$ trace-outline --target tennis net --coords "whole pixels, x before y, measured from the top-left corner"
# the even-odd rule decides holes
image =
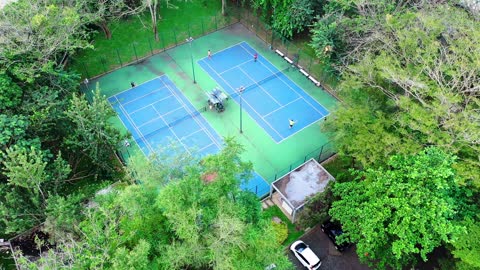
[[[288,66],[290,67],[285,68],[274,73],[258,81],[246,86],[242,86],[243,88],[242,94],[250,90],[260,86],[272,80],[272,79],[281,78],[285,76],[285,73],[291,71],[292,67]],[[240,95],[240,88],[236,88],[238,89],[235,89],[235,93],[232,94],[231,97],[235,97],[239,95]]]
[[[175,126],[181,123],[186,120],[195,118],[195,117],[199,115],[203,112],[207,111],[207,107],[206,106],[192,112],[190,112],[184,116],[178,118],[173,121],[166,124],[166,125],[162,126],[157,129],[146,134],[142,134],[136,127],[136,136],[132,136],[136,141],[141,140],[147,140],[153,136],[164,130]]]

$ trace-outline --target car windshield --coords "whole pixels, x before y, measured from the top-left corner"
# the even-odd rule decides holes
[[[339,236],[339,235],[343,234],[343,231],[340,229],[333,229],[331,230],[332,232],[335,236]]]
[[[294,248],[300,252],[304,250],[307,246],[303,243],[300,243]]]

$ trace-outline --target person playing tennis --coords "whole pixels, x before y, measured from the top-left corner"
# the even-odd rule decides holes
[[[294,120],[290,119],[289,120],[289,129],[291,129],[296,122]]]

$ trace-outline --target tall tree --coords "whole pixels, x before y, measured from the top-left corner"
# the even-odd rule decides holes
[[[76,3],[79,5],[83,5],[85,12],[90,14],[91,20],[102,29],[107,39],[111,39],[112,35],[109,25],[109,23],[116,21],[124,17],[129,16],[135,15],[144,10],[142,6],[140,5],[137,6],[129,5],[123,0],[102,0],[98,1],[80,1]]]
[[[244,174],[248,174],[252,164],[242,162],[239,157],[242,147],[227,137],[225,148],[221,153],[207,157],[200,162],[188,163],[181,170],[177,166],[175,177],[167,172],[170,168],[160,160],[154,160],[161,170],[151,170],[141,184],[128,186],[118,185],[103,192],[90,202],[90,207],[85,210],[85,218],[78,226],[76,232],[59,239],[57,250],[43,254],[41,259],[33,262],[21,255],[19,260],[22,266],[29,269],[43,269],[53,265],[71,268],[86,269],[98,268],[105,269],[243,269],[263,269],[274,262],[278,269],[291,269],[291,264],[284,255],[283,250],[275,240],[276,236],[270,221],[262,218],[260,203],[254,194],[240,190],[239,179]],[[213,182],[205,182],[205,175],[215,175]],[[151,177],[157,174],[162,177],[169,177],[168,182]]]
[[[260,9],[268,21],[272,23],[273,28],[287,38],[291,38],[295,33],[299,33],[305,29],[314,19],[314,12],[312,2],[308,0],[251,0],[254,9]]]
[[[99,88],[94,93],[93,101],[91,106],[83,96],[73,95],[71,101],[69,109],[64,113],[72,123],[74,128],[71,132],[65,139],[65,144],[71,152],[76,153],[80,156],[88,159],[100,169],[97,173],[112,173],[114,169],[113,155],[114,149],[118,146],[120,141],[126,137],[123,135],[109,123],[109,119],[116,115],[106,98],[100,94]]]
[[[418,255],[426,262],[427,256],[435,247],[452,241],[454,233],[465,230],[454,221],[462,218],[468,192],[457,185],[458,178],[453,167],[455,158],[436,148],[429,148],[414,156],[393,156],[389,161],[386,168],[368,169],[364,172],[359,172],[356,181],[335,184],[333,193],[342,199],[333,203],[330,213],[334,219],[341,221],[346,232],[346,237],[357,244],[357,253],[362,261],[368,261],[371,265],[376,264],[380,269],[390,266],[396,269],[401,269],[405,266],[414,264]]]
[[[160,15],[157,14],[158,10],[158,6],[159,2],[158,0],[142,0],[143,2],[144,7],[148,9],[150,13],[152,28],[153,33],[155,38],[155,40],[159,41],[158,32],[158,22],[157,24],[158,16]]]
[[[48,164],[46,153],[33,146],[27,149],[16,146],[7,149],[2,164],[2,173],[7,179],[6,183],[0,182],[0,191],[3,195],[0,199],[0,212],[2,217],[0,221],[5,225],[7,233],[24,231],[42,222],[46,216],[47,203],[50,196],[56,194],[56,186],[67,178],[70,172],[70,168],[59,154],[53,163]]]
[[[58,64],[64,63],[68,54],[73,52],[77,49],[91,47],[86,39],[87,33],[84,26],[90,22],[89,18],[84,16],[79,6],[73,5],[60,5],[47,0],[20,0],[11,4],[0,10],[0,31],[3,35],[9,38],[0,38],[0,63],[15,73],[23,80],[27,81],[37,77],[39,71],[46,69],[54,63]]]
[[[345,98],[346,106],[331,118],[340,119],[348,114],[352,119],[368,126],[370,133],[364,128],[352,129],[353,122],[349,124],[344,121],[330,124],[331,131],[336,131],[335,138],[342,147],[342,151],[350,154],[360,160],[364,165],[383,164],[386,157],[393,153],[405,153],[404,149],[419,149],[425,145],[436,145],[459,156],[459,161],[455,165],[465,181],[474,181],[480,188],[480,165],[478,157],[480,134],[480,117],[478,113],[480,106],[479,92],[480,78],[480,47],[478,43],[480,35],[480,26],[464,9],[447,5],[420,5],[417,10],[409,10],[398,13],[380,13],[367,18],[357,17],[348,19],[342,24],[346,27],[344,40],[348,45],[342,59],[343,63],[339,69],[343,75],[340,91]],[[380,145],[391,144],[387,147],[380,147],[368,138],[389,138]],[[362,96],[358,92],[369,93],[368,97],[356,98]],[[341,144],[342,140],[349,141],[351,145]],[[356,116],[357,109],[362,111]],[[456,19],[451,21],[453,15]],[[386,99],[378,96],[383,95]]]

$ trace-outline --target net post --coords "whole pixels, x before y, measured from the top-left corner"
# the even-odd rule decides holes
[[[122,61],[119,53],[118,48],[114,49],[116,50],[118,61],[120,62],[121,68],[123,66],[123,62]]]

